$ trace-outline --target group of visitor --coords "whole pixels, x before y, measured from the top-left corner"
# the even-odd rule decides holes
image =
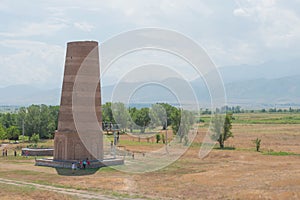
[[[3,149],[2,151],[2,155],[3,157],[6,156],[7,158],[8,154],[8,150],[7,149]],[[14,156],[17,156],[17,152],[18,151],[14,150]]]
[[[25,156],[27,158],[29,155],[29,151],[27,149],[26,151],[22,151],[22,156]]]
[[[76,163],[77,162],[73,162],[72,164],[72,168],[73,174],[75,170],[78,169],[86,169],[88,165],[89,166],[90,166],[90,162],[88,158],[85,160],[81,160]]]
[[[113,143],[110,144],[113,145],[111,144],[117,145],[119,142],[120,136],[120,132],[118,131],[116,135],[115,134]]]
[[[3,157],[8,155],[8,153],[7,149],[3,149],[2,151],[2,155]]]

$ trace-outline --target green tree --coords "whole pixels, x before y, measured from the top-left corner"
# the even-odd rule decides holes
[[[133,118],[136,114],[137,110],[138,109],[134,107],[132,108],[128,108],[129,113],[130,117],[128,124],[128,128],[129,128],[131,133],[133,132],[133,128],[134,129],[137,127],[134,121],[134,118]]]
[[[40,106],[36,105],[32,105],[27,108],[27,111],[25,119],[25,131],[26,135],[31,137],[34,133],[39,133],[40,131],[40,127],[41,119],[40,112],[41,114]]]
[[[40,105],[40,109],[39,120],[40,124],[39,125],[39,132],[38,132],[40,137],[43,138],[49,138],[49,129],[48,131],[49,126],[48,126],[50,122],[50,112],[48,106],[44,105]]]
[[[4,127],[5,128],[9,128],[11,126],[16,126],[17,124],[17,114],[5,113],[3,114],[2,114],[1,118],[1,122]]]
[[[151,120],[151,125],[154,127],[158,126],[162,126],[162,130],[163,128],[165,131],[167,124],[167,114],[165,108],[160,104],[153,104],[151,108],[149,113]]]
[[[179,131],[180,124],[181,118],[181,110],[176,108],[175,108],[170,115],[171,123],[172,121],[171,127],[174,135],[177,135]]]
[[[31,137],[30,140],[31,141],[35,143],[36,144],[39,142],[40,138],[39,134],[34,133]]]
[[[212,133],[213,131],[212,138],[213,139],[219,142],[220,148],[224,149],[224,144],[227,139],[231,137],[233,137],[233,135],[231,131],[232,127],[231,121],[233,116],[232,113],[227,113],[225,117],[225,118],[221,115],[216,114],[213,119],[212,121],[211,128]]]
[[[41,138],[53,138],[55,130],[57,129],[59,106],[36,105],[32,105],[27,108],[23,107],[19,109],[17,120],[18,122],[19,129],[22,130],[22,126],[24,121],[25,133],[25,135],[30,137],[31,136],[35,133],[39,133]]]
[[[7,139],[7,135],[6,131],[3,126],[4,125],[0,124],[0,140],[4,140]]]
[[[39,130],[39,134],[41,138],[52,138],[57,127],[56,128],[56,124],[58,119],[58,108],[56,107],[50,107],[45,105],[41,105],[40,108],[40,121]]]
[[[139,128],[141,133],[144,133],[145,131],[145,129],[149,124],[151,120],[151,118],[149,116],[149,108],[143,108],[139,109],[135,109],[135,112],[130,113],[132,114],[131,117],[133,121]]]
[[[58,118],[59,110],[59,106],[49,106],[49,114],[48,123],[47,127],[48,135],[49,138],[53,138],[54,136],[55,130],[57,130],[58,126]]]
[[[178,137],[179,135],[180,143],[181,143],[184,138],[185,141],[185,145],[189,144],[188,143],[188,136],[187,136],[194,123],[194,117],[192,112],[185,110],[183,110],[181,111],[180,120],[179,124],[180,122],[179,128],[177,134]]]
[[[54,137],[55,129],[56,131],[57,127],[55,123],[56,122],[50,121],[49,121],[46,128],[47,131],[46,138],[53,139]]]
[[[124,104],[120,102],[117,102],[112,104],[112,112],[114,120],[120,127],[125,133],[126,129],[127,125],[128,125],[130,116],[128,111]]]
[[[15,126],[10,126],[10,127],[6,129],[7,134],[7,138],[10,140],[16,140],[14,141],[18,140],[18,138],[20,134],[20,130]]]
[[[174,111],[175,113],[179,110],[177,108],[169,104],[165,103],[158,103],[158,105],[161,105],[165,110],[167,117],[167,125],[170,125],[174,123],[173,119],[174,119],[177,117],[173,118],[172,117],[171,118],[173,112],[173,117],[174,117]],[[163,130],[164,129],[166,128],[164,124]]]
[[[104,122],[108,122],[115,123],[113,116],[112,107],[112,103],[110,102],[108,102],[103,105],[102,106],[102,121]]]

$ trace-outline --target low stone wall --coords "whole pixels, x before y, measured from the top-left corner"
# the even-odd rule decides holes
[[[36,149],[26,148],[22,148],[22,155],[25,156],[53,156],[53,151],[55,150],[51,149]]]
[[[55,161],[53,159],[36,159],[35,164],[35,165],[40,166],[45,166],[57,168],[71,168],[72,164],[72,162]]]
[[[57,168],[71,168],[73,162],[79,162],[77,161],[60,161],[49,159],[37,159],[35,164],[38,166],[45,166]],[[91,161],[89,166],[86,167],[88,168],[98,168],[107,166],[122,165],[124,164],[124,160],[122,159],[105,159],[101,161]]]

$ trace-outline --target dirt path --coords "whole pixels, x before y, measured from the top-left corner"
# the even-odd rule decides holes
[[[30,183],[21,181],[12,180],[0,178],[0,183],[11,185],[20,186],[30,186],[35,187],[42,190],[46,190],[52,192],[58,193],[75,196],[85,199],[96,199],[105,200],[118,199],[122,199],[127,200],[127,198],[122,198],[118,197],[118,198],[110,196],[103,195],[93,192],[84,191],[80,190],[70,189],[62,188],[51,186],[43,185],[34,183]]]

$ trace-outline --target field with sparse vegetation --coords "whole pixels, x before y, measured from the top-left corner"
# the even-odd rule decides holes
[[[16,157],[10,151],[8,157],[0,157],[0,175],[1,197],[15,196],[17,200],[24,196],[28,199],[39,199],[43,197],[55,199],[74,199],[83,197],[77,194],[69,195],[49,190],[42,190],[38,187],[20,186],[8,187],[1,179],[19,181],[68,190],[72,189],[93,194],[105,195],[110,198],[149,199],[300,199],[300,115],[289,113],[243,113],[234,115],[232,130],[234,136],[225,141],[225,149],[220,149],[218,145],[203,159],[198,158],[199,148],[207,131],[210,116],[206,115],[202,116],[203,122],[199,124],[199,131],[189,150],[178,160],[165,168],[156,171],[143,174],[129,174],[109,168],[102,168],[97,170],[89,169],[91,173],[88,175],[81,171],[77,171],[74,175],[67,169],[63,169],[63,175],[53,168],[34,166],[34,158]],[[120,136],[120,145],[137,154],[162,147],[163,143],[150,140],[142,139],[140,141],[125,134]],[[260,152],[257,152],[255,141],[258,137],[260,141]],[[7,144],[6,148],[12,149],[23,144]],[[47,140],[44,145],[50,147],[54,140]]]

